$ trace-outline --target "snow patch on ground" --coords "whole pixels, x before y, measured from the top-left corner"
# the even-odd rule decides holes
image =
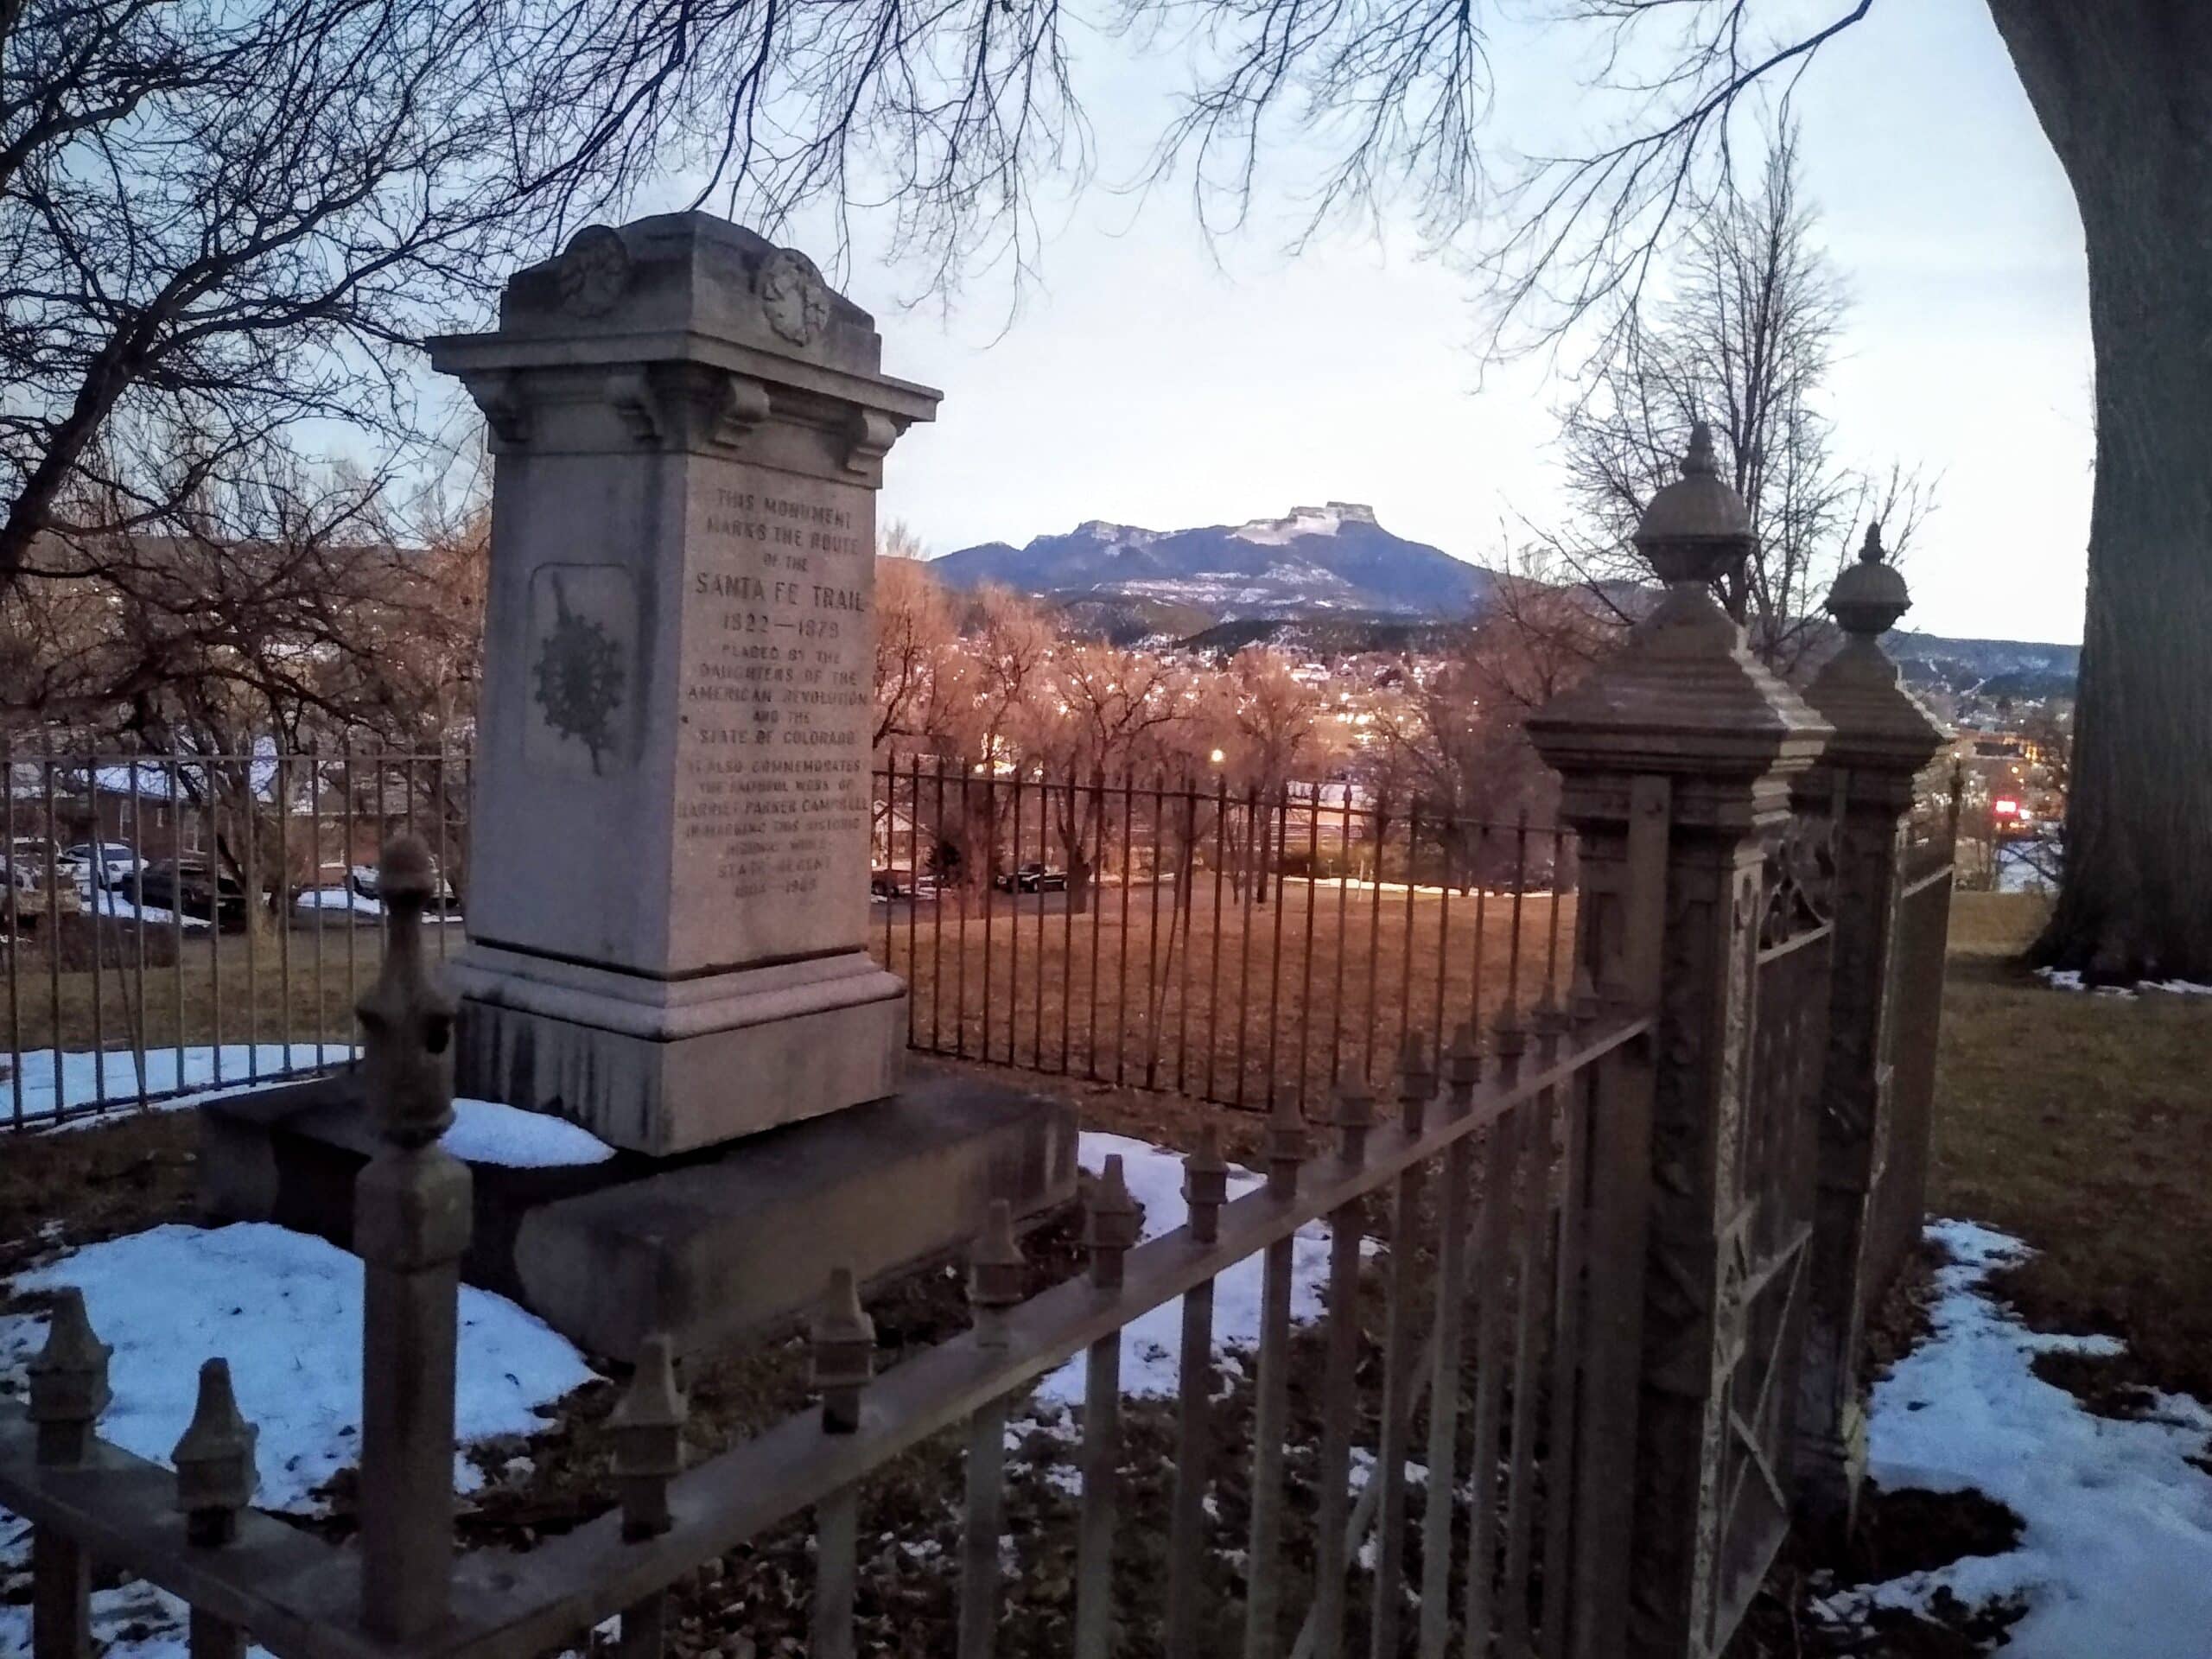
[[[191,1415],[201,1359],[227,1357],[241,1411],[257,1426],[257,1508],[312,1511],[314,1490],[357,1458],[361,1370],[362,1269],[359,1259],[321,1240],[264,1224],[242,1224],[213,1230],[175,1224],[86,1248],[13,1281],[16,1291],[73,1285],[83,1289],[94,1332],[111,1346],[112,1402],[99,1422],[102,1437],[140,1456],[165,1463]],[[538,1410],[595,1378],[575,1347],[515,1304],[472,1287],[461,1288],[456,1427],[461,1442],[531,1433],[546,1426]],[[94,1594],[94,1620],[103,1639],[135,1633],[107,1649],[111,1658],[184,1659],[183,1605],[143,1583]],[[21,1389],[26,1364],[45,1339],[43,1316],[0,1318],[0,1370]],[[28,1570],[29,1526],[0,1510],[0,1586]],[[29,1607],[0,1605],[0,1653],[29,1652]],[[455,1459],[455,1491],[472,1491],[480,1478],[466,1459]]]
[[[544,1113],[530,1111],[498,1103],[463,1097],[454,1100],[454,1122],[440,1140],[442,1148],[464,1161],[518,1168],[537,1168],[591,1165],[613,1158],[615,1149],[581,1127]]]
[[[15,1280],[17,1292],[73,1285],[83,1290],[93,1330],[115,1349],[110,1363],[113,1402],[100,1421],[102,1437],[140,1456],[164,1461],[191,1415],[200,1362],[213,1356],[228,1358],[241,1411],[259,1427],[257,1506],[288,1510],[309,1507],[309,1493],[354,1459],[361,1385],[362,1267],[359,1259],[321,1239],[266,1224],[244,1223],[212,1230],[176,1223],[79,1249]],[[544,1427],[537,1409],[594,1379],[574,1345],[513,1303],[470,1286],[461,1289],[457,1431],[461,1440],[529,1433]],[[0,1363],[17,1371],[44,1340],[42,1315],[0,1319]],[[474,1484],[476,1471],[457,1458],[457,1489]]]
[[[2081,970],[2055,969],[2045,967],[2032,971],[2050,989],[2130,998],[2146,993],[2181,995],[2212,995],[2212,985],[2182,979],[2140,981],[2131,986],[2086,984]]]
[[[313,888],[298,892],[294,901],[294,908],[300,912],[334,911],[371,917],[382,917],[385,912],[380,900],[361,895],[349,887],[340,886]]]
[[[79,884],[79,897],[87,909],[102,916],[162,926],[176,925],[180,919],[170,909],[151,905],[141,906],[115,891]],[[182,930],[204,931],[208,925],[205,918],[186,915],[181,918]]]
[[[1183,1166],[1179,1154],[1127,1137],[1086,1130],[1079,1136],[1078,1161],[1089,1173],[1102,1173],[1108,1155],[1121,1154],[1128,1191],[1144,1210],[1141,1243],[1182,1227],[1188,1215],[1182,1194]],[[1123,1328],[1121,1376],[1125,1396],[1171,1397],[1177,1390],[1180,1366],[1181,1302],[1178,1297],[1149,1312]],[[1216,1349],[1257,1346],[1260,1331],[1262,1260],[1256,1254],[1224,1271],[1216,1281],[1214,1332]],[[1291,1312],[1294,1321],[1311,1321],[1323,1313],[1330,1240],[1328,1225],[1314,1221],[1294,1235]],[[1079,1404],[1084,1397],[1087,1361],[1080,1355],[1046,1376],[1036,1390],[1039,1402],[1062,1406]],[[1264,1184],[1263,1175],[1231,1165],[1227,1185],[1230,1202]]]
[[[1942,1568],[1837,1594],[1826,1608],[1846,1619],[1872,1605],[1918,1609],[1945,1588],[1969,1605],[2018,1597],[2029,1609],[2003,1649],[2009,1659],[2204,1659],[2212,1627],[2212,1477],[2188,1460],[2207,1455],[2212,1410],[2188,1396],[2160,1395],[2143,1421],[2113,1421],[2087,1413],[2072,1395],[2035,1376],[2030,1362],[2049,1351],[2109,1356],[2121,1351],[2113,1339],[2033,1334],[1987,1293],[1989,1274],[2031,1253],[2020,1241],[1967,1222],[1944,1221],[1928,1229],[1953,1259],[1939,1274],[1933,1334],[1875,1388],[1871,1408],[1871,1473],[1885,1489],[1977,1490],[2016,1510],[2024,1523],[2019,1548],[2002,1556],[1967,1557]]]
[[[349,1043],[188,1045],[149,1050],[143,1057],[143,1075],[147,1095],[183,1095],[150,1103],[162,1109],[175,1109],[281,1080],[284,1074],[297,1074],[349,1063],[356,1052]],[[24,1050],[12,1078],[0,1078],[0,1116],[19,1112],[26,1122],[48,1121],[102,1104],[135,1103],[140,1093],[141,1058],[130,1050],[65,1051],[59,1057],[59,1090],[56,1086],[57,1057],[52,1049]],[[75,1118],[75,1124],[107,1120],[94,1116]]]

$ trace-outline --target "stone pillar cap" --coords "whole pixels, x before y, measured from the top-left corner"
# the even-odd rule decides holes
[[[1738,492],[1719,477],[1709,423],[1700,420],[1693,424],[1688,448],[1680,464],[1681,477],[1654,493],[1631,539],[1663,581],[1711,580],[1728,558],[1744,556],[1754,543],[1749,511]]]
[[[1871,522],[1858,561],[1840,573],[1825,606],[1846,632],[1876,636],[1889,630],[1910,607],[1909,589],[1900,573],[1886,561],[1878,520]]]
[[[576,232],[560,255],[517,271],[504,288],[496,331],[432,337],[429,343],[434,368],[467,378],[501,371],[690,360],[795,384],[888,410],[904,421],[932,419],[939,393],[881,373],[881,341],[871,315],[831,288],[810,257],[714,214],[690,212],[645,217],[618,227],[594,224]]]
[[[1877,522],[1871,523],[1858,559],[1838,575],[1826,606],[1847,636],[1845,644],[1823,665],[1807,689],[1807,699],[1836,729],[1827,758],[1831,764],[1906,779],[1917,773],[1950,739],[1949,730],[1902,684],[1896,667],[1878,641],[1910,607],[1909,589],[1900,573],[1887,562]]]
[[[1655,773],[1731,785],[1753,785],[1770,773],[1803,770],[1820,753],[1828,724],[1746,650],[1742,629],[1715,601],[1708,584],[1755,546],[1748,510],[1738,493],[1719,475],[1708,425],[1694,424],[1679,480],[1655,494],[1632,539],[1669,586],[1661,605],[1633,628],[1624,649],[1529,719],[1526,727],[1543,759],[1566,774]]]

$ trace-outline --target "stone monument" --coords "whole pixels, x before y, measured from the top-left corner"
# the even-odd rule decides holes
[[[712,216],[684,213],[581,232],[561,256],[513,276],[494,332],[432,341],[433,364],[460,377],[486,415],[496,454],[490,584],[464,949],[448,967],[460,1001],[453,1047],[458,1094],[571,1118],[620,1150],[575,1167],[472,1164],[474,1224],[460,1270],[469,1281],[514,1297],[596,1355],[627,1361],[658,1336],[680,1355],[733,1341],[813,1306],[834,1266],[870,1281],[957,1253],[998,1201],[1032,1218],[1073,1199],[1077,1132],[1072,1106],[920,1062],[904,1080],[905,987],[867,957],[874,496],[886,453],[909,423],[933,416],[938,394],[881,375],[879,340],[867,315],[830,289],[807,258]],[[359,1073],[212,1102],[203,1111],[201,1204],[211,1215],[296,1227],[353,1247],[353,1187],[377,1145],[365,1125]]]
[[[461,1005],[459,1091],[561,1114],[616,1146],[658,1156],[683,1153],[893,1093],[906,1025],[902,983],[867,957],[874,498],[886,453],[911,423],[932,419],[938,393],[882,375],[872,318],[831,289],[808,257],[713,216],[690,213],[580,232],[559,257],[517,273],[505,288],[497,331],[432,340],[433,365],[461,379],[488,419],[495,453],[493,540],[465,948],[450,967]]]

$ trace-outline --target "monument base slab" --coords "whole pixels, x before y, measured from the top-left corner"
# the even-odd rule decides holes
[[[709,1351],[805,1313],[822,1294],[832,1267],[850,1267],[865,1283],[959,1255],[982,1228],[990,1200],[1005,1198],[1022,1219],[1038,1218],[1073,1201],[1077,1192],[1075,1109],[1069,1103],[923,1065],[899,1095],[674,1160],[623,1153],[594,1165],[526,1169],[474,1161],[474,1231],[461,1271],[467,1281],[513,1298],[593,1355],[627,1362],[651,1332],[666,1333],[679,1354]],[[207,1103],[201,1109],[201,1205],[213,1218],[274,1222],[351,1248],[353,1180],[377,1147],[352,1073]]]
[[[905,985],[861,952],[677,979],[650,978],[473,943],[448,968],[461,1001],[456,1052],[456,1092],[556,1114],[579,1124],[613,1146],[658,1157],[683,1154],[893,1094],[899,1089],[906,1020]]]

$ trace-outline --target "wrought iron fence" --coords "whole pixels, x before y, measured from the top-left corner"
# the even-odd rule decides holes
[[[375,850],[393,832],[413,831],[429,847],[439,876],[430,925],[438,955],[459,942],[467,822],[468,756],[431,752],[284,750],[265,741],[242,752],[189,754],[0,753],[0,874],[4,874],[4,1058],[8,1070],[0,1124],[14,1128],[317,1071],[353,1058],[353,1005],[381,963],[383,906],[376,893]]]
[[[1285,1091],[1300,1105],[1320,1097],[1347,1058],[1379,1077],[1410,1030],[1441,1033],[1460,1020],[1529,1006],[1555,979],[1573,924],[1573,838],[1551,825],[1466,822],[1415,801],[1393,804],[1345,784],[1293,783],[1264,794],[1181,782],[981,776],[910,763],[876,774],[873,950],[911,983],[909,1040],[918,1051],[1181,1093],[1263,1112]],[[377,971],[382,949],[373,851],[392,832],[416,832],[430,849],[439,882],[430,918],[437,955],[458,946],[464,926],[470,759],[464,752],[289,751],[265,742],[242,752],[191,755],[11,753],[0,758],[0,823],[6,836],[4,1063],[0,1123],[12,1128],[308,1073],[351,1058],[353,1003]]]
[[[1573,937],[1574,837],[1557,825],[1465,819],[1416,799],[1393,802],[1340,781],[1232,792],[1225,783],[980,773],[912,760],[875,774],[875,954],[909,982],[909,1041],[915,1050],[1127,1086],[1170,1090],[1252,1111],[1318,1100],[1347,1063],[1380,1077],[1410,1032],[1426,1032],[1435,1064],[1440,1033],[1556,991],[1564,943]]]
[[[1623,1650],[1621,1630],[1649,1614],[1630,1557],[1698,1584],[1692,1645],[1716,1651],[1772,1558],[1799,1490],[1791,1444],[1805,1401],[1794,1378],[1834,1053],[1826,1041],[1846,899],[1836,889],[1836,823],[1802,813],[1767,842],[1764,872],[1708,856],[1694,823],[1675,857],[1668,780],[1639,778],[1621,831],[1593,858],[1592,912],[1577,930],[1572,976],[1529,912],[1534,883],[1513,830],[1515,874],[1502,898],[1478,882],[1476,916],[1511,916],[1496,994],[1475,992],[1446,1048],[1419,1008],[1402,1022],[1394,1111],[1380,1111],[1369,1087],[1382,1009],[1407,1007],[1402,946],[1396,1005],[1378,988],[1376,1026],[1338,1044],[1341,1082],[1300,1105],[1299,1072],[1277,1071],[1259,1160],[1262,1172],[1232,1198],[1233,1173],[1210,1135],[1184,1163],[1187,1220],[1142,1242],[1123,1172],[1110,1165],[1086,1194],[1086,1271],[1025,1298],[1020,1252],[1002,1204],[969,1252],[971,1328],[874,1376],[874,1343],[849,1273],[838,1272],[812,1333],[818,1407],[686,1470],[685,1405],[665,1344],[648,1345],[610,1424],[616,1505],[599,1519],[526,1549],[454,1550],[452,1313],[467,1240],[466,1171],[434,1143],[437,1124],[400,1119],[401,1103],[434,1110],[442,1037],[422,960],[431,882],[422,856],[393,908],[372,1040],[392,1045],[371,1104],[385,1145],[357,1191],[356,1232],[378,1291],[365,1305],[361,1540],[343,1547],[250,1509],[251,1439],[218,1363],[175,1473],[101,1441],[106,1351],[65,1295],[22,1404],[0,1402],[0,1501],[33,1523],[34,1620],[41,1652],[77,1651],[87,1619],[92,1563],[121,1567],[193,1606],[194,1652],[235,1654],[248,1634],[283,1659],[355,1659],[392,1651],[509,1659],[553,1651],[620,1615],[622,1651],[666,1651],[673,1590],[702,1564],[804,1529],[812,1651],[829,1659],[859,1652],[859,1541],[893,1460],[934,1446],[961,1490],[957,1612],[931,1649],[986,1659],[1010,1592],[1002,1543],[1010,1404],[1079,1356],[1077,1497],[1020,1547],[1073,1563],[1061,1647],[1090,1659],[1116,1650],[1325,1656],[1356,1641],[1374,1653],[1506,1652],[1534,1659]],[[1264,871],[1274,887],[1267,935],[1301,880],[1258,853],[1293,810],[1281,794],[1213,806],[1255,855],[1242,869],[1250,907]],[[1181,1333],[1173,1399],[1154,1407],[1124,1392],[1122,1368],[1146,1314],[1175,1305]],[[1940,973],[1940,872],[1909,881],[1895,912],[1912,975]],[[1256,1268],[1256,1342],[1224,1348],[1226,1275]],[[1129,787],[1123,823],[1195,810],[1203,791]],[[1131,1524],[1161,1525],[1166,1573],[1135,1573],[1116,1556]],[[1097,847],[1116,925],[1141,836]],[[1140,1445],[1158,1448],[1165,1517],[1133,1515]],[[1933,1045],[1932,1027],[1897,1027],[1897,1049]],[[1885,977],[1881,995],[1910,1000],[1922,980]],[[1419,904],[1418,836],[1400,885]],[[1693,1516],[1656,1544],[1634,1530]],[[1437,930],[1474,957],[1486,938]]]
[[[427,1194],[467,1175],[398,1113],[399,1089],[371,1102],[385,1144],[359,1192],[363,1236],[391,1240],[383,1321],[372,1296],[364,1326],[364,1489],[359,1548],[335,1545],[250,1509],[251,1442],[219,1361],[202,1374],[201,1407],[169,1472],[98,1440],[107,1362],[79,1301],[65,1296],[23,1405],[0,1402],[0,1500],[32,1521],[39,1650],[74,1651],[85,1634],[91,1560],[124,1566],[194,1605],[194,1651],[236,1653],[245,1633],[284,1659],[385,1653],[518,1656],[561,1649],[619,1613],[625,1654],[663,1652],[671,1589],[696,1568],[810,1512],[815,1539],[811,1651],[828,1659],[855,1654],[855,1550],[873,1471],[942,1434],[964,1443],[957,1654],[989,1655],[1005,1589],[1001,1556],[1008,1404],[1067,1360],[1084,1361],[1071,1651],[1100,1659],[1116,1625],[1154,1632],[1164,1654],[1338,1655],[1359,1622],[1374,1652],[1566,1654],[1597,1564],[1572,1518],[1581,1491],[1614,1471],[1585,1467],[1599,1407],[1581,1386],[1586,1354],[1612,1317],[1583,1295],[1593,1185],[1586,1172],[1604,1091],[1651,1019],[1602,1010],[1586,986],[1572,1002],[1496,1028],[1486,1055],[1464,1028],[1437,1077],[1421,1032],[1407,1043],[1387,1114],[1353,1065],[1325,1116],[1335,1145],[1319,1150],[1287,1094],[1267,1122],[1263,1178],[1238,1197],[1211,1139],[1185,1162],[1188,1221],[1144,1243],[1117,1159],[1088,1192],[1088,1271],[1025,1300],[1010,1218],[1001,1203],[969,1255],[973,1328],[872,1377],[873,1337],[848,1273],[832,1274],[812,1339],[820,1406],[686,1471],[680,1449],[686,1408],[664,1343],[651,1343],[610,1421],[620,1509],[527,1551],[452,1552],[452,1401],[410,1380],[450,1372],[454,1268],[467,1234],[418,1237]],[[1178,1302],[1183,1339],[1172,1424],[1169,1571],[1163,1584],[1116,1572],[1133,1405],[1121,1389],[1125,1332],[1147,1313]],[[401,903],[383,987],[379,1078],[432,1068],[431,1026],[413,906]],[[1225,1355],[1216,1346],[1216,1289],[1224,1274],[1256,1260],[1261,1279],[1257,1351]],[[1293,1313],[1302,1235],[1328,1227],[1325,1293]],[[438,1471],[397,1503],[405,1470]],[[1370,1461],[1357,1450],[1370,1413],[1376,1425]],[[1233,1575],[1211,1567],[1228,1548],[1242,1553]],[[1380,1340],[1362,1306],[1380,1298]]]

